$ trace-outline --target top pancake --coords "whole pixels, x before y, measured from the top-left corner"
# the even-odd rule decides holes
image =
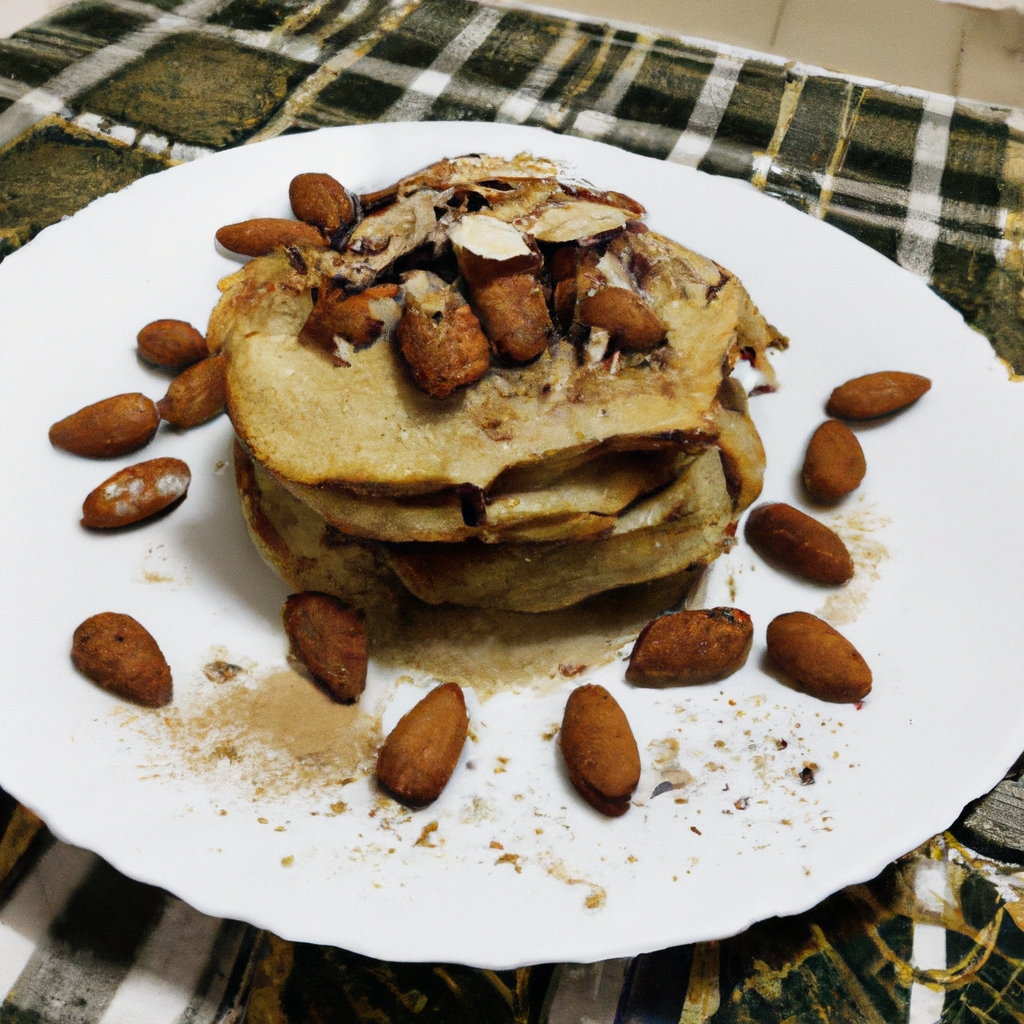
[[[718,265],[639,225],[619,235],[620,256],[632,269],[637,287],[667,331],[667,343],[651,353],[586,365],[571,342],[557,336],[534,362],[518,366],[492,365],[481,379],[440,400],[417,388],[395,342],[385,338],[345,356],[348,366],[337,366],[320,351],[299,343],[298,334],[312,307],[311,291],[323,283],[316,252],[301,260],[281,252],[255,259],[221,283],[223,295],[211,318],[207,339],[212,350],[228,353],[228,403],[235,428],[253,456],[276,477],[303,485],[334,485],[369,494],[420,494],[467,485],[486,489],[504,470],[611,444],[626,450],[648,448],[650,439],[665,436],[698,444],[714,443],[717,433],[714,403],[721,384],[743,349],[765,368],[764,350],[781,339],[759,314],[739,281]],[[527,212],[511,221],[522,229],[539,219]]]

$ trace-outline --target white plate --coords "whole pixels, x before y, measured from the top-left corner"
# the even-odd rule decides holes
[[[247,920],[291,939],[329,943],[386,959],[456,961],[489,967],[610,957],[735,933],[758,919],[802,911],[844,885],[863,880],[953,821],[964,804],[993,786],[1024,746],[1019,657],[1024,550],[1011,531],[1024,506],[1024,397],[984,340],[920,282],[856,241],[745,186],[577,139],[506,125],[420,123],[331,129],[237,149],[145,179],[45,231],[0,268],[0,317],[4,344],[0,422],[7,496],[2,508],[3,653],[0,784],[39,813],[62,838],[97,851],[128,875],[166,887],[205,912]],[[757,626],[755,649],[745,670],[720,685],[664,692],[628,688],[619,661],[593,674],[623,703],[640,743],[645,770],[635,806],[622,819],[604,820],[571,791],[549,732],[576,680],[470,705],[475,738],[442,799],[415,815],[380,805],[368,779],[343,787],[335,767],[295,767],[242,735],[232,750],[202,708],[286,663],[279,613],[286,588],[254,554],[238,511],[229,459],[231,428],[225,418],[185,435],[163,429],[146,452],[110,464],[74,458],[49,447],[50,423],[101,396],[137,389],[159,398],[166,382],[134,357],[134,335],[142,324],[162,316],[204,323],[217,297],[216,281],[236,267],[212,243],[217,226],[253,216],[287,215],[287,183],[298,172],[323,169],[360,191],[381,186],[444,155],[475,151],[512,154],[525,149],[567,161],[597,186],[626,191],[648,206],[650,224],[737,272],[767,317],[791,337],[791,351],[774,357],[783,388],[751,403],[769,455],[764,498],[803,504],[797,478],[804,445],[834,384],[879,368],[907,369],[933,378],[932,392],[891,422],[859,430],[870,471],[836,517],[862,568],[830,613],[872,666],[876,686],[862,708],[822,704],[788,689],[763,669],[763,628],[779,612],[823,608],[830,594],[775,574],[742,545],[714,567],[707,600],[747,608]],[[84,617],[106,609],[128,611],[151,628],[175,669],[175,712],[132,712],[73,672],[68,656],[71,632]],[[89,535],[77,524],[80,499],[118,466],[158,454],[185,457],[195,474],[188,500],[168,517],[117,535]],[[375,672],[363,706],[384,709],[386,728],[423,690]],[[218,657],[250,668],[234,683],[211,683],[201,668]],[[686,780],[692,782],[651,798],[659,782]],[[813,785],[800,785],[806,763],[817,765]]]

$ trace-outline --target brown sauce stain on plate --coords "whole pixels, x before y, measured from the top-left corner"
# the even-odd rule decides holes
[[[132,717],[126,722],[146,733],[160,729],[155,760],[166,761],[158,767],[164,775],[208,775],[215,770],[234,778],[241,792],[263,800],[313,788],[335,799],[328,791],[372,772],[382,723],[358,704],[337,705],[299,673],[283,668],[249,683],[245,674],[229,677],[187,703],[174,706],[162,717]]]
[[[371,656],[381,667],[411,670],[473,688],[481,701],[508,689],[530,686],[534,693],[554,692],[563,686],[566,678],[560,666],[582,664],[591,669],[612,661],[625,644],[635,639],[641,628],[654,616],[678,604],[685,596],[699,572],[689,571],[660,580],[607,592],[563,610],[540,613],[513,612],[461,607],[456,615],[448,605],[432,606],[409,597],[398,610],[368,609],[367,626]]]
[[[849,551],[855,566],[854,577],[838,591],[828,597],[816,614],[834,626],[840,626],[854,622],[866,608],[870,591],[880,578],[879,565],[889,557],[889,551],[875,534],[890,523],[889,519],[879,514],[874,504],[862,503],[848,511],[843,512],[827,523],[841,538]]]

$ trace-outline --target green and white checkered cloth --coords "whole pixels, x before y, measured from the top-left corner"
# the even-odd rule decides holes
[[[1020,373],[1024,365],[1024,112],[851,78],[804,65],[660,34],[462,0],[83,0],[0,42],[0,254],[22,245],[41,227],[146,173],[223,148],[315,127],[392,120],[489,120],[538,125],[750,181],[758,188],[843,229],[923,278],[989,338],[999,355]]]

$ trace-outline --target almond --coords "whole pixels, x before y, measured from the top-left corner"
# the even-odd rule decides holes
[[[818,427],[812,436],[807,448],[803,468],[803,479],[808,492],[818,501],[826,503],[837,501],[857,488],[860,484],[866,472],[866,461],[859,441],[849,427],[837,420],[827,420]]]
[[[52,445],[77,455],[95,458],[120,456],[134,451],[146,445],[155,435],[160,419],[156,404],[140,393],[127,393],[103,400],[86,407],[56,423],[50,428],[49,439]]]
[[[91,617],[79,625],[73,635],[71,657],[78,670],[102,687],[119,696],[147,707],[161,707],[171,702],[173,694],[170,669],[157,643],[148,631],[132,617],[122,613],[104,612]]]
[[[574,245],[566,245],[555,250],[549,261],[549,270],[552,281],[557,283],[567,279],[575,279],[577,271],[577,259],[578,247]]]
[[[329,595],[315,592],[293,594],[286,600],[283,610],[284,627],[295,655],[336,702],[347,703],[354,701],[365,690],[367,667],[367,643],[363,613]]]
[[[92,528],[115,528],[136,522],[156,514],[184,497],[187,492],[191,478],[189,468],[183,461],[172,458],[158,458],[127,467],[110,477],[90,493],[83,504],[82,525]]]
[[[450,236],[471,306],[495,352],[518,362],[527,362],[546,349],[552,327],[545,293],[537,276],[543,265],[542,258],[535,245],[511,224],[490,216],[469,213],[451,227]]]
[[[588,684],[574,690],[566,704],[560,736],[561,749],[571,783],[585,800],[603,814],[614,817],[624,815],[629,808],[631,796],[639,782],[641,766],[637,746],[624,712],[608,691],[603,686]]]
[[[403,717],[388,736],[378,754],[376,770],[378,779],[397,799],[411,807],[425,806],[437,798],[448,782],[458,762],[468,731],[468,718],[462,689],[453,683],[446,683],[435,688]]]
[[[766,637],[768,656],[775,666],[785,672],[801,691],[822,700],[834,703],[850,703],[862,700],[872,689],[872,672],[854,646],[832,626],[813,615],[803,612],[793,612],[778,616],[768,626]]]
[[[166,395],[157,404],[160,416],[174,427],[188,429],[206,422],[223,412],[226,400],[226,357],[217,354],[187,368],[170,383]]]
[[[895,412],[914,402],[930,389],[932,383],[928,378],[915,374],[897,371],[883,371],[856,378],[834,389],[826,406],[829,415],[846,419],[860,420],[878,418]]]
[[[289,187],[289,197],[294,214],[300,220],[316,226],[330,238],[341,228],[349,225],[356,219],[356,206],[344,186],[330,175],[323,173],[304,173],[293,178]]]
[[[594,294],[583,297],[578,304],[577,315],[582,324],[607,330],[612,339],[620,348],[641,351],[651,351],[665,340],[666,331],[651,309],[639,294],[622,287],[608,287],[599,290]]]
[[[575,318],[577,290],[575,277],[568,277],[560,280],[555,285],[553,302],[555,314],[561,328],[567,331],[572,325]]]
[[[301,221],[272,218],[258,218],[222,227],[216,233],[216,239],[227,250],[243,255],[254,257],[268,254],[277,248],[298,245],[318,246],[326,248],[326,240],[320,231],[314,226]]]
[[[625,678],[633,684],[651,686],[694,685],[723,679],[734,673],[745,664],[752,646],[753,626],[749,615],[737,608],[718,607],[710,609],[683,611],[659,617],[643,628],[633,648]]]
[[[445,398],[458,387],[479,379],[489,369],[489,344],[476,317],[457,291],[430,272],[415,271],[405,277],[405,311],[398,325],[397,334],[402,352],[418,385],[434,397]]]
[[[546,349],[552,328],[545,293],[537,278],[531,272],[506,275],[498,275],[485,282],[469,287],[471,305],[489,341],[496,352],[516,362],[528,362]]]
[[[148,323],[137,335],[138,352],[141,357],[153,364],[172,367],[190,365],[207,357],[210,353],[204,336],[190,324],[181,320],[163,319]]]
[[[832,585],[843,584],[853,577],[854,571],[853,561],[844,543],[832,530],[806,514],[784,503],[760,505],[750,513],[746,522],[745,537],[752,547],[768,561],[810,581]]]
[[[382,335],[389,335],[395,328],[402,314],[402,308],[398,300],[401,288],[393,283],[369,287],[358,294],[349,296],[343,289],[329,286],[320,288],[316,303],[302,329],[302,338],[327,352],[340,365],[346,361],[337,356],[336,338],[342,338],[356,349],[370,344]]]

